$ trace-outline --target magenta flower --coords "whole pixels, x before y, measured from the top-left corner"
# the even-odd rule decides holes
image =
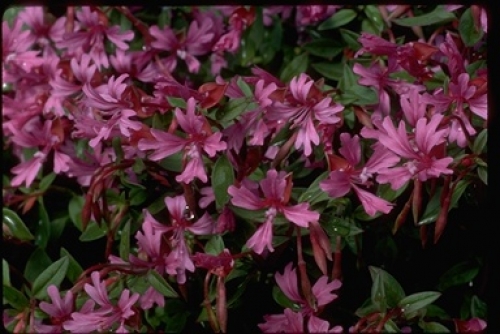
[[[307,326],[308,328],[308,332],[311,333],[343,333],[343,329],[342,326],[336,326],[330,329],[329,330],[330,325],[328,321],[324,320],[321,319],[313,315],[312,314],[309,318]]]
[[[289,205],[285,196],[287,181],[285,172],[278,172],[274,169],[267,171],[266,178],[262,180],[257,184],[248,180],[244,180],[239,188],[233,185],[228,188],[228,192],[232,197],[231,204],[250,210],[257,210],[266,209],[266,219],[263,225],[260,226],[252,237],[247,242],[247,246],[255,251],[256,253],[261,254],[266,247],[271,252],[274,250],[272,246],[272,224],[277,214],[282,213],[286,219],[292,222],[298,226],[307,228],[310,222],[319,220],[319,214],[314,211],[309,211],[309,203],[302,203],[295,205]]]
[[[169,51],[171,55],[162,61],[168,71],[173,72],[177,65],[177,58],[184,60],[188,67],[189,72],[194,73],[198,72],[201,64],[195,56],[200,56],[209,52],[211,48],[211,44],[214,37],[214,32],[211,32],[214,22],[209,18],[204,16],[201,21],[193,20],[188,29],[187,33],[183,32],[176,34],[170,27],[166,27],[162,30],[157,26],[151,26],[150,31],[151,35],[156,39],[151,45],[155,48],[161,50]]]
[[[329,6],[323,5],[314,5],[308,6],[304,5],[300,5],[296,7],[297,12],[296,17],[296,26],[300,27],[301,26],[305,26],[314,24],[329,17],[334,14],[337,8],[342,6],[328,5]]]
[[[387,213],[391,211],[392,205],[388,202],[357,186],[357,184],[364,185],[372,185],[368,180],[376,173],[385,168],[392,167],[401,160],[394,154],[383,147],[377,147],[363,168],[356,168],[361,161],[361,148],[358,135],[352,137],[347,133],[342,133],[340,136],[342,147],[338,150],[345,159],[336,158],[341,161],[339,168],[330,172],[328,179],[320,182],[320,188],[330,196],[336,198],[345,196],[352,188],[358,197],[367,213],[372,216],[379,212]]]
[[[205,184],[208,180],[202,158],[202,150],[210,157],[214,157],[217,151],[221,151],[226,149],[226,143],[221,141],[222,133],[218,132],[214,133],[207,133],[206,120],[204,116],[195,114],[195,98],[190,98],[187,102],[187,107],[185,115],[178,107],[175,111],[175,115],[179,125],[187,134],[187,138],[182,138],[167,132],[151,129],[151,133],[155,139],[141,139],[138,144],[139,150],[154,150],[154,152],[149,158],[154,161],[160,160],[177,152],[183,150],[187,161],[184,171],[175,178],[179,182],[189,183],[196,178],[200,179]]]
[[[140,296],[137,292],[130,295],[130,290],[126,289],[123,290],[116,305],[111,302],[109,298],[105,283],[101,281],[99,272],[92,272],[91,276],[92,284],[85,284],[84,288],[90,298],[98,304],[100,308],[96,310],[87,310],[87,312],[73,312],[71,315],[72,319],[64,323],[63,327],[67,330],[80,333],[84,332],[103,331],[112,329],[115,325],[119,324],[116,331],[128,333],[125,327],[125,321],[136,313],[131,307],[138,301]]]
[[[298,287],[297,273],[291,262],[285,268],[283,274],[277,273],[275,275],[276,282],[285,295],[293,302],[299,305],[300,309],[299,312],[305,316],[309,316],[313,315],[314,311],[309,305],[309,304],[300,293]],[[333,291],[339,289],[341,286],[341,282],[336,279],[328,283],[328,277],[323,274],[312,287],[312,292],[317,302],[317,306],[320,307],[329,304],[338,297]]]
[[[484,333],[487,326],[487,322],[482,319],[475,317],[468,320],[465,320],[453,319],[457,333],[475,333],[477,334]]]
[[[71,318],[71,314],[74,309],[74,300],[73,295],[71,291],[66,292],[64,299],[61,298],[59,290],[55,285],[50,285],[47,289],[47,293],[51,299],[52,303],[48,303],[44,301],[40,302],[39,306],[41,310],[50,316],[51,325],[44,325],[40,324],[36,326],[36,331],[40,333],[61,333],[63,330],[63,323]]]
[[[382,124],[385,133],[381,132],[378,138],[381,144],[400,157],[408,160],[402,167],[386,168],[379,171],[379,175],[377,181],[383,183],[390,183],[393,189],[398,189],[409,180],[416,175],[420,181],[425,181],[430,178],[436,178],[444,174],[452,174],[453,170],[446,167],[453,161],[453,157],[441,157],[442,154],[435,149],[442,143],[446,142],[446,137],[448,133],[448,129],[437,130],[443,117],[442,115],[434,115],[429,122],[424,118],[418,120],[414,131],[414,135],[408,136],[404,121],[400,121],[398,129],[395,128],[390,118],[386,117]]]
[[[344,109],[342,105],[332,104],[332,98],[323,96],[315,85],[314,81],[305,74],[301,74],[291,80],[289,87],[291,95],[284,103],[280,102],[274,102],[273,107],[266,115],[269,120],[286,122],[288,120],[291,124],[290,128],[299,128],[297,139],[294,145],[296,149],[302,148],[306,156],[311,155],[312,151],[311,143],[317,145],[321,142],[314,123],[315,120],[322,124],[337,124],[341,119],[336,115]]]
[[[80,9],[82,10],[76,12],[76,17],[78,21],[80,29],[76,31],[64,34],[63,39],[55,44],[60,48],[66,48],[72,52],[80,50],[84,53],[88,53],[98,67],[109,67],[109,62],[104,47],[104,39],[105,37],[119,49],[126,50],[130,47],[125,43],[132,40],[134,36],[133,31],[127,31],[121,32],[119,26],[108,27],[99,17],[98,11],[91,11],[90,7],[86,6]]]
[[[178,196],[174,197],[165,197],[165,203],[169,212],[171,225],[164,225],[149,217],[155,231],[168,234],[172,233],[169,239],[172,249],[165,260],[167,273],[173,275],[177,275],[177,281],[181,284],[185,283],[186,279],[186,270],[193,272],[195,268],[190,256],[190,252],[186,245],[184,233],[188,231],[196,235],[208,235],[213,233],[214,229],[214,223],[210,216],[206,212],[201,218],[194,222],[195,217],[188,207],[184,196]]]
[[[115,55],[110,56],[109,60],[113,68],[120,74],[127,74],[132,77],[144,82],[153,82],[158,75],[158,71],[151,61],[152,57],[152,52],[136,51],[125,51],[117,48]]]
[[[303,333],[304,331],[303,325],[304,321],[304,317],[301,313],[297,313],[287,307],[282,314],[265,315],[264,318],[265,322],[261,324],[257,324],[263,333]]]
[[[57,42],[62,40],[65,30],[66,17],[64,15],[53,23],[49,23],[48,15],[43,6],[30,6],[24,8],[18,15],[19,20],[29,27],[38,44],[44,48],[46,52],[55,52],[50,44],[50,41]]]

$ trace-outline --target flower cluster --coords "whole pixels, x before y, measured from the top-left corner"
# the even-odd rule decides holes
[[[296,6],[129,7],[121,6],[69,6],[61,14],[44,7],[12,7],[5,13],[2,25],[2,127],[6,161],[3,192],[4,240],[14,250],[4,257],[4,323],[10,332],[196,332],[209,329],[215,332],[242,331],[323,333],[452,330],[478,333],[486,328],[482,289],[464,297],[460,318],[432,304],[453,285],[472,284],[482,264],[471,255],[434,279],[436,284],[408,286],[407,290],[436,289],[407,295],[394,277],[375,263],[392,270],[429,246],[430,235],[435,245],[448,229],[474,230],[469,226],[448,223],[449,211],[472,203],[487,185],[487,124],[486,15],[482,6],[409,6],[302,5]],[[355,284],[370,273],[372,280],[371,297],[364,302],[350,295]],[[20,247],[29,247],[30,255],[21,261],[17,257]],[[404,40],[394,34],[404,30]],[[474,266],[465,275],[459,271]],[[80,245],[91,245],[89,253]]]

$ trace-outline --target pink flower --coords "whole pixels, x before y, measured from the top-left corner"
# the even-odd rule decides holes
[[[104,47],[104,36],[120,49],[127,50],[129,46],[126,42],[131,41],[134,36],[133,31],[127,31],[121,32],[119,26],[108,27],[99,17],[98,11],[91,11],[90,7],[81,7],[81,10],[76,12],[76,17],[78,21],[77,31],[64,34],[63,39],[55,44],[60,48],[67,48],[71,53],[80,50],[81,53],[88,53],[98,67],[109,67],[109,62]]]
[[[452,174],[453,170],[446,167],[454,160],[450,157],[441,157],[442,153],[441,154],[436,150],[438,146],[446,141],[446,137],[448,133],[448,129],[437,130],[443,117],[442,115],[434,115],[428,123],[427,118],[418,119],[413,136],[409,137],[405,128],[405,124],[402,120],[399,124],[398,130],[395,128],[390,118],[386,117],[381,125],[386,133],[381,133],[378,139],[382,145],[399,156],[407,160],[403,167],[397,167],[380,170],[376,181],[383,183],[391,183],[392,188],[396,190],[414,176],[417,176],[420,181],[425,181],[430,178],[434,178],[438,177],[442,174]]]
[[[61,298],[59,290],[55,285],[51,285],[47,288],[47,292],[53,303],[49,303],[42,301],[39,306],[41,310],[50,316],[51,325],[36,325],[36,331],[40,333],[59,333],[63,331],[63,323],[71,318],[70,316],[74,309],[73,296],[71,291],[66,292],[64,299]]]
[[[266,221],[247,242],[247,246],[253,249],[256,253],[260,254],[266,246],[270,251],[274,251],[271,245],[272,237],[272,223],[278,213],[282,213],[288,220],[301,227],[308,227],[309,222],[316,221],[319,219],[319,214],[314,211],[309,211],[309,203],[302,203],[295,205],[289,205],[287,200],[285,200],[285,194],[287,181],[285,172],[278,172],[273,169],[267,172],[266,178],[260,181],[258,185],[251,181],[245,180],[240,187],[232,185],[228,188],[228,193],[232,196],[231,203],[236,206],[251,210],[267,209],[266,214]],[[263,197],[258,192],[259,187]]]
[[[130,290],[126,289],[123,290],[116,305],[110,301],[105,283],[101,281],[99,272],[92,272],[91,276],[92,284],[85,284],[84,288],[91,299],[101,306],[98,310],[88,310],[85,312],[73,312],[71,315],[72,319],[64,323],[64,329],[74,332],[80,332],[103,331],[112,329],[115,325],[119,324],[118,330],[127,332],[124,326],[126,320],[135,314],[131,307],[138,301],[140,296],[137,292],[130,295]]]
[[[343,333],[343,329],[342,326],[336,326],[330,329],[329,328],[330,325],[328,321],[323,320],[313,315],[311,315],[308,321],[307,328],[308,326],[308,332],[311,333]]]
[[[324,96],[315,85],[314,81],[309,78],[305,73],[291,79],[289,90],[291,95],[284,103],[280,102],[274,102],[273,107],[266,115],[267,119],[275,121],[290,122],[292,128],[299,128],[297,139],[294,145],[296,149],[303,148],[304,154],[308,157],[312,152],[312,148],[311,143],[317,145],[321,142],[314,123],[315,119],[321,124],[337,124],[341,119],[336,115],[344,109],[342,105],[332,104],[332,98]]]
[[[169,239],[172,250],[165,260],[167,273],[173,275],[177,275],[177,281],[181,284],[185,283],[186,279],[186,270],[193,272],[195,268],[190,256],[190,252],[186,244],[184,235],[186,230],[196,235],[208,235],[213,233],[214,229],[214,223],[210,216],[206,213],[199,219],[193,223],[194,215],[190,210],[186,203],[184,196],[178,196],[174,197],[165,197],[165,203],[170,215],[171,226],[161,224],[152,218],[149,218],[155,230],[162,233],[173,233]]]
[[[310,6],[300,5],[296,7],[297,12],[296,17],[296,26],[305,26],[313,24],[325,19],[330,16],[335,12],[337,8],[342,6],[328,5],[329,6],[321,5],[314,5]]]
[[[142,310],[146,310],[152,308],[155,304],[159,307],[164,307],[165,303],[165,297],[154,288],[153,287],[149,287],[144,294],[140,296],[139,303]]]
[[[346,159],[336,158],[339,162],[339,167],[330,172],[328,179],[320,182],[320,188],[330,196],[336,198],[346,195],[352,188],[360,200],[366,212],[371,216],[379,212],[387,213],[391,211],[392,207],[390,203],[358,187],[356,184],[371,185],[368,181],[374,174],[385,168],[391,167],[398,163],[399,159],[398,157],[383,147],[377,147],[370,158],[362,169],[356,167],[361,162],[361,147],[359,141],[359,137],[356,135],[352,137],[347,133],[341,133],[340,138],[342,145],[338,152]]]
[[[144,82],[153,82],[158,74],[157,68],[153,65],[151,52],[137,51],[125,51],[121,49],[117,49],[114,55],[110,56],[109,60],[113,68],[120,74],[127,74],[134,78]]]
[[[182,32],[177,36],[170,27],[166,27],[162,30],[157,26],[153,26],[149,29],[151,34],[156,40],[151,44],[155,48],[161,50],[169,51],[171,55],[162,61],[168,70],[173,73],[177,65],[177,58],[184,60],[188,67],[189,72],[194,73],[198,72],[201,64],[195,56],[205,55],[210,50],[214,32],[211,32],[214,23],[209,17],[202,17],[200,21],[196,20],[192,21],[188,29],[187,33]]]
[[[141,139],[138,144],[139,150],[154,150],[154,152],[149,158],[155,161],[160,160],[181,150],[184,150],[184,154],[188,161],[182,173],[175,178],[179,182],[189,183],[196,178],[200,179],[205,184],[208,180],[202,159],[202,150],[210,157],[214,157],[217,151],[226,150],[226,143],[221,141],[222,133],[218,132],[214,133],[207,133],[206,120],[204,116],[195,114],[195,98],[190,98],[187,102],[186,115],[177,107],[175,113],[179,125],[185,132],[188,138],[182,138],[172,134],[151,128],[151,133],[155,139]]]
[[[303,333],[304,331],[303,327],[304,317],[301,313],[297,313],[290,309],[286,308],[283,314],[279,314],[267,315],[264,316],[265,323],[257,324],[263,333]]]
[[[465,320],[453,319],[457,333],[484,333],[487,326],[487,325],[486,321],[476,317],[475,317],[468,320]]]
[[[285,295],[293,302],[299,305],[300,309],[299,312],[305,316],[309,316],[313,315],[314,311],[309,305],[309,304],[299,292],[298,287],[297,273],[291,262],[285,268],[283,274],[277,273],[275,275],[276,282]],[[323,275],[316,282],[312,287],[312,292],[317,302],[317,306],[320,307],[329,304],[338,297],[333,291],[339,289],[341,286],[341,282],[336,279],[328,283],[328,277]]]

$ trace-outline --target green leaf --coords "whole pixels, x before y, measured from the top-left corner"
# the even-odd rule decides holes
[[[173,107],[181,108],[182,109],[186,109],[186,102],[185,100],[181,98],[168,96],[167,99],[168,103]]]
[[[69,263],[69,259],[67,257],[63,257],[46,268],[36,279],[33,283],[32,288],[32,292],[36,299],[42,299],[47,296],[47,290],[48,286],[52,285],[59,286],[63,280],[66,275]]]
[[[67,214],[63,216],[58,218],[53,219],[50,225],[50,240],[48,241],[56,241],[60,238],[69,219],[69,217]]]
[[[440,199],[442,187],[438,187],[439,191],[437,191],[428,203],[423,215],[417,225],[422,225],[431,223],[436,221],[441,207],[440,203]],[[463,194],[470,182],[471,181],[465,180],[460,180],[457,185],[452,196],[449,210],[456,207],[460,198]]]
[[[394,277],[387,272],[379,268],[370,265],[369,269],[371,277],[373,282],[371,296],[372,303],[377,307],[380,312],[385,312],[387,308],[393,308],[397,306],[401,299],[403,299],[405,296],[404,290]]]
[[[423,329],[425,333],[448,333],[450,332],[448,328],[441,324],[437,322],[428,322],[420,321],[419,323],[419,327]]]
[[[164,168],[169,171],[180,172],[184,171],[183,170],[182,165],[182,161],[183,153],[181,152],[177,152],[173,154],[167,157],[166,157],[159,162],[160,166]]]
[[[400,301],[398,306],[404,310],[404,312],[409,313],[419,310],[425,307],[430,304],[431,304],[441,296],[441,293],[437,292],[429,291],[415,293],[405,297]]]
[[[207,242],[204,248],[205,252],[205,253],[213,255],[219,255],[224,249],[225,248],[223,240],[221,236],[219,235],[213,235]]]
[[[346,64],[343,68],[343,74],[341,80],[339,81],[338,88],[344,93],[348,91],[352,86],[357,85],[358,80],[358,76],[353,72],[351,64]]]
[[[129,194],[130,202],[131,207],[132,206],[138,206],[145,202],[148,196],[148,194],[147,190],[139,188],[132,188]]]
[[[241,98],[231,99],[226,105],[224,109],[219,109],[218,116],[219,121],[231,121],[235,119],[247,110],[251,110],[254,109],[255,103],[251,102],[248,98],[244,97]]]
[[[298,197],[298,202],[304,202],[306,201],[313,205],[319,202],[329,200],[330,198],[327,193],[322,190],[319,186],[320,182],[328,178],[329,172],[325,171],[315,179],[307,189]]]
[[[5,207],[1,210],[3,210],[3,225],[6,226],[12,235],[14,237],[22,241],[29,241],[34,239],[34,237],[19,216],[13,211]]]
[[[478,175],[482,182],[486,185],[488,184],[487,179],[488,181],[488,169],[485,167],[479,166],[477,170]]]
[[[16,309],[17,310],[21,311],[28,307],[29,307],[29,302],[26,296],[21,292],[13,287],[4,284],[3,287],[3,297],[4,303],[6,302]]]
[[[352,236],[362,233],[364,231],[356,225],[352,219],[337,217],[333,216],[331,219],[326,222],[321,224],[325,231],[329,236],[339,236],[339,235],[343,237]]]
[[[373,27],[375,31],[375,32],[378,36],[383,31],[385,27],[385,23],[377,6],[373,5],[366,5],[364,11],[365,14],[370,23]]]
[[[295,57],[286,65],[281,73],[280,77],[281,81],[285,82],[289,82],[292,78],[302,73],[306,72],[308,65],[308,55],[306,52]]]
[[[377,104],[380,101],[376,92],[373,88],[369,87],[362,86],[357,84],[353,84],[342,94],[336,100],[340,103],[345,105],[350,104],[360,105],[360,106]]]
[[[465,261],[457,264],[444,273],[441,277],[439,281],[438,288],[441,292],[453,286],[467,284],[475,278],[479,272],[479,264],[474,262],[469,261]]]
[[[231,163],[225,155],[221,155],[214,165],[211,176],[212,182],[212,187],[214,192],[216,205],[219,209],[229,202],[230,197],[227,191],[229,186],[234,183],[234,171]]]
[[[311,64],[312,68],[327,79],[338,81],[340,80],[343,74],[343,68],[345,65],[341,63],[313,63],[315,64]]]
[[[475,25],[471,10],[469,7],[462,15],[459,22],[458,30],[462,39],[464,43],[467,47],[473,47],[476,43],[480,41],[484,34],[484,32],[481,28],[477,29]]]
[[[82,231],[82,211],[85,201],[84,197],[82,196],[74,196],[69,202],[68,208],[69,214],[69,216],[74,225],[81,231]]]
[[[284,308],[289,308],[293,310],[297,310],[298,309],[298,305],[294,304],[280,289],[278,286],[274,286],[272,292],[273,299],[281,306]]]
[[[66,275],[69,280],[73,283],[75,283],[83,271],[82,267],[80,265],[74,258],[65,248],[61,248],[60,252],[60,256],[63,257],[67,257],[69,260],[68,269]]]
[[[80,236],[79,239],[80,241],[85,242],[96,240],[101,238],[105,236],[107,232],[107,228],[104,224],[100,226],[95,222],[96,221],[91,220],[88,225],[87,227]]]
[[[487,141],[487,129],[484,129],[479,133],[474,142],[472,149],[473,153],[479,154],[483,153],[483,149],[485,148]]]
[[[2,259],[2,271],[3,277],[2,275],[3,285],[11,286],[10,277],[9,265],[7,261],[4,259]]]
[[[352,9],[341,9],[329,18],[320,24],[317,29],[320,31],[325,30],[334,29],[347,24],[353,20],[358,16],[357,12]]]
[[[344,48],[341,44],[333,40],[325,38],[319,38],[321,39],[316,39],[304,45],[303,49],[313,55],[329,59],[333,58],[342,52]]]
[[[236,80],[237,85],[241,90],[246,97],[252,98],[253,96],[253,92],[250,86],[244,81],[242,77],[238,77],[237,82]]]
[[[170,26],[170,8],[166,7],[162,7],[160,14],[158,16],[158,25],[160,29],[162,29],[166,26]]]
[[[47,190],[51,184],[52,184],[56,177],[56,174],[53,172],[49,174],[42,178],[39,184],[39,189],[43,191]]]
[[[119,248],[119,252],[120,256],[123,260],[128,261],[130,252],[130,232],[131,220],[128,220],[121,231]]]
[[[471,310],[471,316],[474,317],[482,318],[483,319],[487,317],[487,304],[480,299],[477,295],[473,295],[471,299],[470,312]]]
[[[33,282],[46,268],[52,264],[52,261],[43,248],[38,247],[29,257],[24,271],[24,276],[29,282]]]
[[[340,33],[343,40],[344,40],[351,50],[356,51],[360,49],[361,45],[358,41],[360,34],[354,32],[349,30],[344,29],[340,29]]]
[[[179,297],[177,293],[170,285],[158,272],[153,269],[151,269],[148,273],[147,278],[150,284],[160,293],[167,297],[175,298]]]
[[[35,244],[44,249],[47,247],[48,242],[50,238],[51,228],[51,222],[44,204],[43,201],[43,197],[38,197],[38,205],[39,219],[35,234]]]
[[[419,26],[427,26],[437,24],[443,25],[444,24],[452,21],[457,17],[451,12],[447,11],[443,5],[438,5],[433,11],[419,16],[402,18],[400,19],[395,19],[391,21],[399,25],[408,27]]]

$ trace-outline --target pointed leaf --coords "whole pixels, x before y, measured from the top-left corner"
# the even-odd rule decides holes
[[[228,187],[234,183],[234,171],[231,163],[225,155],[221,155],[214,165],[211,176],[212,182],[212,187],[214,192],[216,205],[218,209],[222,208],[231,199],[227,191]]]
[[[284,82],[288,82],[294,77],[302,73],[306,72],[308,65],[308,53],[303,53],[293,58],[284,68],[279,78]]]
[[[223,240],[221,236],[219,235],[213,235],[207,242],[204,247],[205,253],[213,255],[217,255],[223,252],[224,248],[225,248]]]
[[[9,304],[17,310],[21,311],[28,307],[29,307],[29,302],[26,296],[21,292],[13,287],[4,284],[2,294],[3,292],[3,300]]]
[[[37,277],[49,266],[52,264],[52,261],[43,248],[38,247],[29,257],[24,270],[24,277],[30,282],[34,282]]]
[[[105,236],[107,232],[107,229],[105,225],[99,226],[96,222],[92,220],[87,227],[84,232],[80,235],[79,240],[84,242],[97,240]]]
[[[372,303],[378,306],[381,312],[385,312],[387,307],[392,308],[397,306],[401,299],[403,299],[405,296],[404,290],[394,277],[387,272],[381,269],[376,267],[370,266],[369,268],[373,283],[372,290]]]
[[[33,283],[32,290],[33,295],[37,298],[41,299],[47,296],[47,289],[49,285],[54,285],[59,286],[63,280],[66,275],[69,263],[69,259],[67,257],[63,257],[49,266],[37,277]]]
[[[76,227],[81,231],[82,231],[82,211],[85,201],[84,197],[82,196],[74,196],[70,201],[68,207],[69,215],[71,220]]]
[[[307,43],[302,47],[311,54],[321,57],[330,59],[343,52],[344,47],[337,42],[333,40],[325,38],[320,38]]]
[[[175,298],[179,296],[178,295],[177,293],[170,285],[156,270],[153,269],[148,272],[147,278],[149,282],[156,290],[162,294],[167,297]]]
[[[33,240],[34,237],[19,216],[13,211],[5,207],[3,209],[3,223],[8,229],[14,237],[22,241],[26,241]]]
[[[120,256],[123,260],[128,261],[129,256],[130,252],[130,230],[131,220],[128,220],[121,231],[120,239],[119,252]]]
[[[421,292],[410,295],[403,298],[398,304],[400,308],[404,309],[404,313],[410,313],[421,309],[432,303],[440,297],[442,293],[430,291],[424,291],[426,292]]]
[[[83,271],[82,267],[80,265],[74,258],[65,248],[61,248],[60,252],[60,256],[63,257],[67,257],[69,260],[68,269],[66,275],[71,282],[75,283]]]
[[[484,34],[484,32],[481,28],[477,29],[474,20],[472,13],[469,7],[461,16],[459,21],[458,30],[462,39],[462,40],[467,47],[473,47],[476,43],[480,41]]]
[[[334,29],[347,24],[353,20],[357,17],[357,12],[352,9],[341,9],[329,18],[321,23],[318,27],[318,30],[325,30]]]
[[[443,291],[453,286],[467,284],[475,278],[479,272],[479,264],[468,261],[462,262],[455,265],[447,271],[442,275],[439,281],[438,289]]]
[[[444,24],[454,20],[456,18],[454,14],[450,12],[445,9],[444,5],[439,5],[431,12],[421,15],[413,17],[409,17],[398,19],[393,20],[393,22],[399,25],[408,27],[419,26],[426,26],[436,24]]]
[[[311,64],[312,68],[324,77],[332,80],[339,81],[341,78],[343,74],[343,66],[345,66],[341,63],[328,63],[324,62],[326,63],[317,63]]]

